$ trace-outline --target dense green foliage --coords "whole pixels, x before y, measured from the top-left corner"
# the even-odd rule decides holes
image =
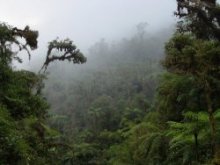
[[[28,26],[23,30],[18,29],[7,25],[1,22],[0,27],[0,164],[4,165],[19,164],[23,165],[34,164],[38,165],[49,164],[60,164],[62,160],[59,152],[62,148],[58,146],[59,133],[47,126],[46,121],[48,117],[48,112],[49,106],[41,94],[41,90],[44,85],[43,81],[46,76],[25,70],[13,70],[13,60],[23,61],[19,57],[18,52],[25,49],[30,58],[29,49],[37,49],[37,42],[38,32],[30,30]],[[25,38],[24,44],[20,38]],[[15,49],[18,48],[18,51]]]
[[[22,44],[18,41],[18,37],[26,37],[21,34],[17,34],[17,32],[28,33],[32,34],[32,31],[23,30],[13,30],[16,28],[12,28],[4,24],[1,24],[0,27],[1,40],[0,51],[1,56],[0,61],[0,66],[1,70],[0,79],[1,79],[0,84],[1,88],[0,93],[1,126],[1,145],[0,164],[26,164],[29,162],[33,162],[37,161],[46,163],[48,160],[45,156],[41,157],[45,153],[49,154],[50,153],[44,150],[45,145],[44,144],[45,141],[44,136],[44,130],[41,122],[45,117],[48,106],[46,102],[39,95],[35,94],[32,90],[40,90],[41,82],[41,77],[31,72],[25,71],[16,71],[12,70],[11,63],[13,58],[18,59],[18,57],[15,52],[13,52],[11,48],[12,44],[16,44],[22,48]],[[28,39],[26,44],[32,48],[36,48],[37,44],[37,34],[35,31],[29,40],[33,41],[30,44]],[[25,49],[29,49],[26,46]]]

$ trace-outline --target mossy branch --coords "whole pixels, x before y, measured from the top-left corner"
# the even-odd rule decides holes
[[[56,39],[49,43],[46,59],[40,71],[44,69],[44,73],[45,72],[50,63],[57,60],[60,61],[62,61],[67,60],[76,64],[80,64],[85,63],[87,59],[86,58],[80,51],[73,43],[70,39],[60,40]],[[61,55],[55,55],[53,54],[53,50],[57,50],[57,51],[61,52]]]

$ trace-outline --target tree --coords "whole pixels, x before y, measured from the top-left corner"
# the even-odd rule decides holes
[[[219,88],[219,63],[220,43],[217,41],[206,41],[195,38],[189,35],[184,35],[180,34],[180,35],[175,36],[167,43],[166,48],[166,56],[164,62],[164,66],[172,73],[182,75],[182,76],[189,75],[196,81],[198,87],[202,90],[201,93],[203,96],[202,98],[206,104],[206,110],[209,114],[209,118],[212,134],[212,146],[214,155],[218,154],[218,144],[216,136],[216,123],[213,115],[215,111],[220,106],[217,101],[219,98],[218,93],[220,89]]]
[[[32,72],[23,70],[17,71],[13,70],[12,65],[13,60],[17,60],[18,62],[22,62],[22,59],[18,56],[20,51],[25,50],[28,54],[30,59],[30,51],[37,48],[37,42],[38,32],[30,29],[28,25],[23,29],[19,29],[0,22],[0,126],[0,164],[57,164],[61,160],[57,142],[58,133],[50,128],[45,124],[45,120],[48,116],[47,111],[49,107],[46,101],[41,95],[41,90],[43,87],[43,80],[46,76],[42,74],[36,74]],[[57,44],[50,46],[49,44],[49,50],[56,49],[64,53],[61,57],[57,56],[48,57],[52,54],[48,53],[47,59],[44,66],[47,67],[49,63],[57,59],[60,60],[69,60],[78,63],[82,63],[86,61],[86,58],[76,48],[69,39],[63,42],[55,41],[51,42]],[[22,37],[25,40],[21,40]]]
[[[177,0],[177,10],[174,14],[180,18],[177,27],[177,31],[176,33],[165,46],[166,55],[162,65],[168,70],[171,79],[162,82],[159,91],[159,111],[164,111],[169,110],[170,113],[177,111],[179,117],[169,118],[178,122],[182,121],[184,117],[182,114],[189,111],[198,112],[202,112],[206,111],[209,115],[209,122],[211,135],[210,139],[212,154],[214,159],[213,163],[220,164],[220,158],[219,141],[217,137],[218,131],[217,126],[217,122],[214,116],[215,112],[220,106],[218,93],[220,90],[219,86],[220,78],[219,72],[220,36],[220,10],[219,5],[216,0]],[[172,92],[169,88],[173,89]],[[166,97],[167,93],[169,97]],[[175,106],[179,103],[179,106]]]
[[[215,39],[220,40],[220,8],[218,3],[217,0],[177,0],[177,12],[174,13],[183,20],[179,21],[178,30],[181,32],[192,32],[197,38],[204,39]]]
[[[57,60],[61,61],[68,60],[70,63],[71,61],[75,64],[80,64],[85,63],[87,59],[86,58],[80,51],[73,43],[72,41],[68,39],[58,41],[60,40],[57,39],[50,42],[49,43],[46,59],[43,66],[42,65],[41,71],[44,67],[45,70],[43,71],[45,71],[50,63]],[[59,55],[55,55],[53,52],[53,50],[56,50],[61,52],[63,54]]]
[[[210,151],[206,148],[209,146],[210,131],[209,126],[209,114],[206,112],[193,112],[189,111],[183,114],[184,118],[181,122],[177,122],[171,121],[168,122],[169,126],[169,128],[167,131],[167,136],[171,138],[169,146],[170,151],[169,158],[172,163],[172,161],[176,162],[179,161],[179,163],[184,164],[190,164],[193,162],[197,163],[201,163],[207,161],[208,158],[209,160],[209,155]],[[216,111],[214,115],[215,119],[219,122],[219,111]],[[219,131],[219,126],[218,129]]]

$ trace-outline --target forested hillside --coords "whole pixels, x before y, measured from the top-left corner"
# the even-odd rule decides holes
[[[22,165],[34,164],[39,165],[154,165],[220,165],[220,29],[220,7],[218,2],[214,0],[177,0],[177,9],[174,14],[178,20],[174,28],[172,24],[153,33],[149,33],[147,23],[139,23],[134,34],[119,40],[111,41],[101,39],[90,47],[85,57],[70,39],[61,40],[57,39],[49,42],[45,61],[37,73],[30,71],[14,69],[13,61],[23,62],[18,53],[25,52],[31,59],[31,51],[37,49],[38,43],[38,32],[27,26],[23,29],[0,23],[0,164],[7,165],[15,164]],[[71,65],[70,63],[81,65]]]
[[[163,70],[161,66],[160,61],[164,55],[164,44],[171,35],[172,29],[165,29],[153,34],[147,35],[147,26],[140,22],[137,26],[136,32],[132,38],[125,38],[112,44],[109,43],[103,39],[92,46],[89,50],[88,61],[85,65],[77,66],[66,66],[55,64],[49,68],[50,73],[45,85],[45,93],[51,105],[53,110],[51,114],[51,124],[66,135],[65,141],[73,145],[75,153],[69,159],[77,162],[80,164],[86,163],[95,164],[104,164],[114,162],[115,157],[110,155],[110,152],[117,152],[119,149],[113,149],[127,140],[127,136],[129,135],[133,128],[142,123],[147,113],[151,111],[153,107],[154,99],[159,80],[159,76]],[[127,155],[130,149],[126,148]]]

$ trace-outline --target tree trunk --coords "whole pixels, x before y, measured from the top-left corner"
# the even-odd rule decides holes
[[[195,150],[196,154],[195,152],[196,160],[198,162],[199,162],[199,158],[198,147],[198,134],[196,133],[194,134],[195,146]]]
[[[213,164],[214,163],[216,165],[220,165],[220,146],[217,141],[216,132],[216,122],[214,116],[214,111],[212,106],[211,93],[211,89],[209,84],[206,80],[205,90],[206,94],[206,99],[207,105],[209,116],[209,121],[211,129],[211,142],[212,152],[214,160]]]

